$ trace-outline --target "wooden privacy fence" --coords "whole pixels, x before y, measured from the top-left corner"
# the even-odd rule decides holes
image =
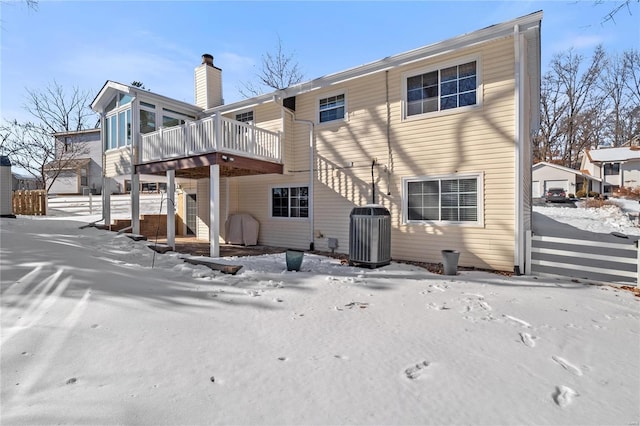
[[[46,215],[47,209],[47,192],[43,190],[30,190],[28,191],[24,190],[22,191],[14,191],[12,197],[13,214],[28,215]]]

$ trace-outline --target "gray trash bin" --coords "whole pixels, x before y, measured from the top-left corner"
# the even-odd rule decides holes
[[[457,269],[459,256],[460,252],[456,250],[442,250],[443,261],[444,271],[444,275],[457,275]]]

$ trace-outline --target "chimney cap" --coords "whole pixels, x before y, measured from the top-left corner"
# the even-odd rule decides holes
[[[213,66],[213,56],[210,54],[206,53],[202,55],[202,63],[205,64]]]

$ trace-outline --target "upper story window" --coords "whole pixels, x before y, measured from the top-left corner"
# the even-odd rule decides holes
[[[235,115],[235,120],[238,121],[247,123],[253,123],[254,121],[254,115],[253,111],[249,111],[245,112],[239,113]]]
[[[139,122],[140,129],[140,133],[144,134],[156,131],[156,118],[155,105],[146,102],[140,101],[140,107],[139,111],[140,123]]]
[[[620,163],[605,163],[604,166],[604,174],[605,176],[610,175],[619,175],[620,173]]]
[[[319,100],[319,118],[318,122],[321,123],[338,120],[343,120],[345,117],[345,109],[346,103],[345,94],[341,94],[324,98]]]
[[[481,206],[482,192],[482,177],[479,173],[471,175],[455,175],[440,177],[411,178],[403,180],[404,204],[404,221],[410,223],[435,222],[446,222],[458,224],[462,223],[469,224],[480,224],[482,215]]]
[[[473,105],[477,104],[477,89],[478,85],[477,66],[477,60],[466,63],[439,69],[415,75],[411,75],[406,78],[406,117],[433,112]]]
[[[271,190],[271,217],[296,218],[307,218],[309,215],[309,203],[308,186],[286,186],[282,187],[273,187]]]
[[[109,105],[113,107],[107,114],[105,122],[105,150],[121,148],[130,145],[132,140],[131,127],[131,96],[124,94],[117,94]]]

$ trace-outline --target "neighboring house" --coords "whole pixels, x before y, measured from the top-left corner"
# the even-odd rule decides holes
[[[224,106],[222,97],[221,70],[214,65],[212,55],[203,55],[203,63],[195,69],[195,106],[128,85],[108,81],[91,105],[101,116],[106,178],[132,182],[132,232],[139,230],[139,184],[152,174],[165,178],[170,199],[176,188],[180,198],[169,203],[198,238],[210,241],[212,256],[218,256],[226,219],[233,213],[249,213],[260,222],[258,241],[263,245],[327,251],[337,242],[336,252],[349,253],[350,213],[353,207],[377,202],[391,211],[391,254],[393,259],[441,263],[441,249],[460,250],[460,266],[527,272],[525,237],[531,226],[531,136],[539,129],[540,37],[541,11],[514,20],[266,94]],[[167,238],[172,241],[174,211],[169,208]]]
[[[539,198],[544,197],[547,191],[551,188],[562,188],[569,194],[573,194],[582,189],[592,191],[595,184],[599,187],[600,179],[582,171],[572,169],[552,163],[544,162],[540,162],[533,165],[532,172],[532,194],[533,198]]]
[[[52,194],[86,194],[90,193],[97,194],[101,192],[103,183],[101,133],[99,128],[86,130],[55,133],[55,160],[45,166],[49,179],[56,178],[48,192]]]
[[[601,185],[594,187],[594,191],[610,196],[613,192],[621,187],[631,188],[636,188],[640,187],[640,147],[633,145],[632,146],[612,148],[586,149],[582,157],[581,164],[581,169],[593,176],[601,179]]]
[[[25,176],[20,174],[16,172],[12,172],[12,191],[21,190],[32,190],[41,189],[41,185],[39,183],[38,179],[32,176]]]

